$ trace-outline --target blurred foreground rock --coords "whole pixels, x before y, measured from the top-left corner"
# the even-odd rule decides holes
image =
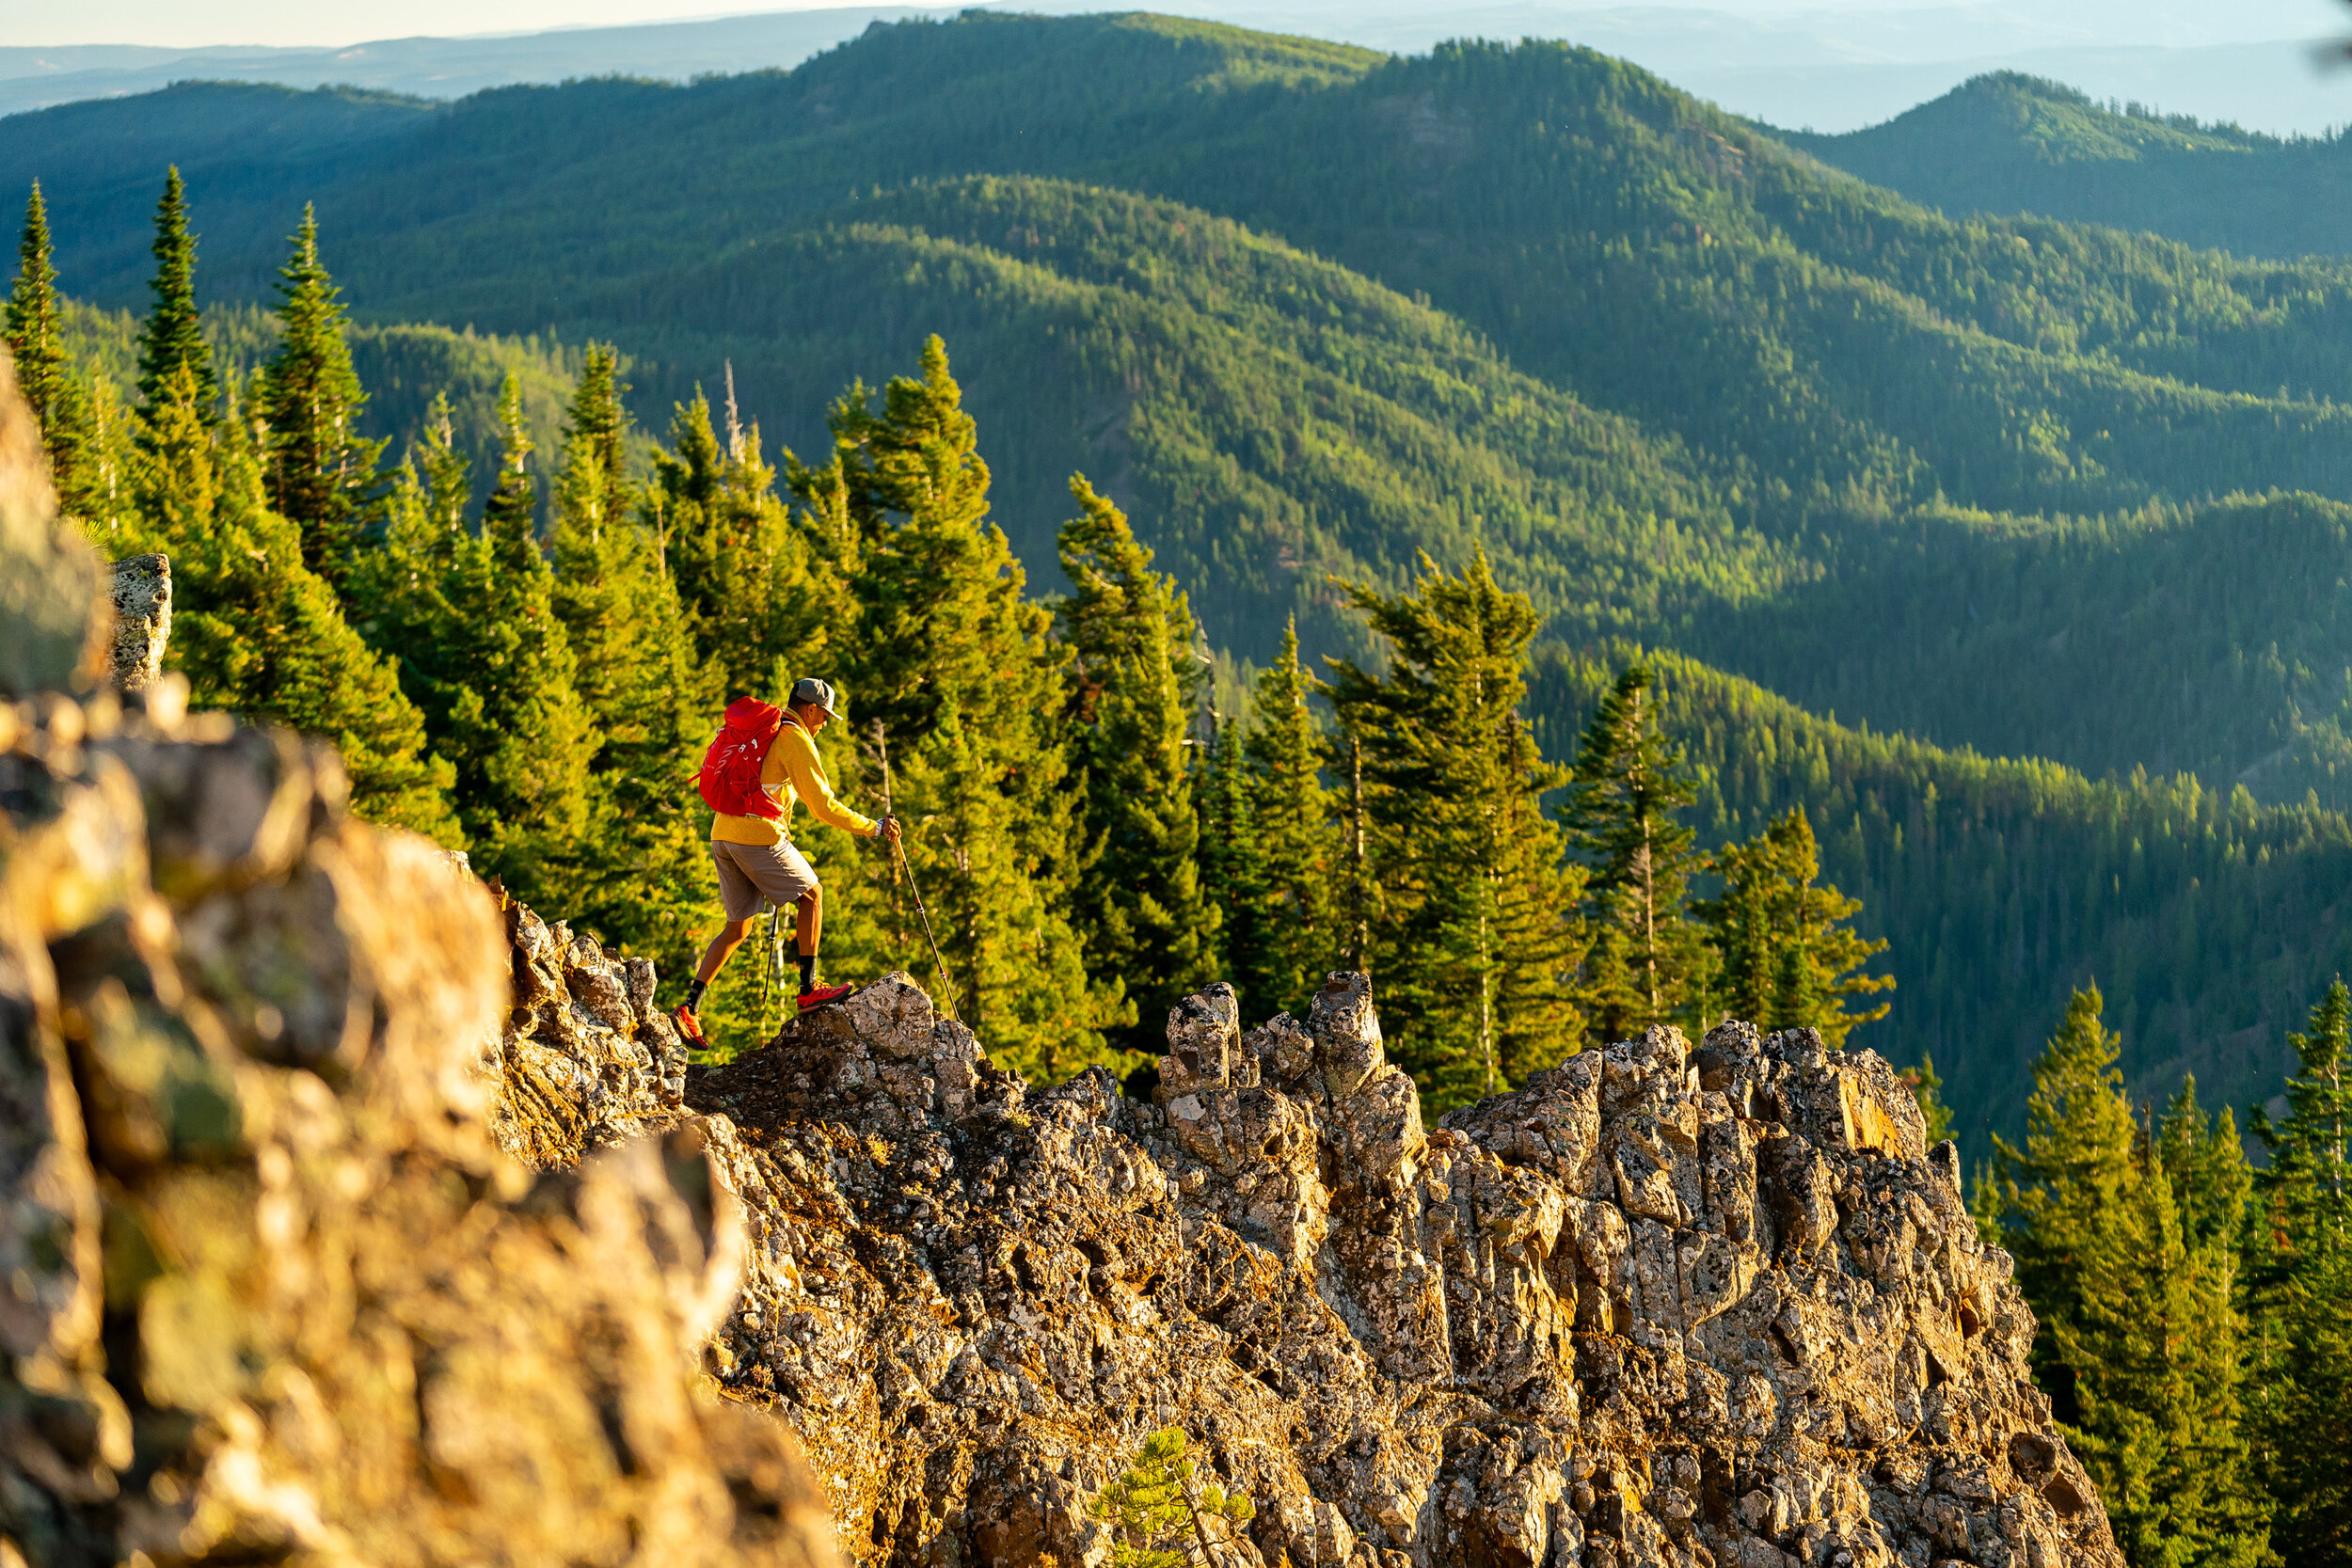
[[[153,705],[51,689],[95,681],[107,638],[100,566],[54,523],[17,400],[0,389],[0,674],[24,700],[0,703],[0,1564],[829,1563],[835,1560],[821,1497],[781,1423],[713,1393],[692,1358],[737,1286],[743,1222],[690,1125],[540,1176],[498,1150],[489,1120],[498,1094],[478,1071],[508,1020],[510,935],[494,896],[426,842],[350,820],[331,751],[209,715],[181,720],[172,682]]]

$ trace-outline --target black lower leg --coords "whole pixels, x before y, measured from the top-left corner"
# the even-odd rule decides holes
[[[805,992],[814,990],[817,962],[817,956],[811,952],[797,955],[799,967],[802,991]]]

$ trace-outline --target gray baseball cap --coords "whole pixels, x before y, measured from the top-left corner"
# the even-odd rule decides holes
[[[812,705],[822,709],[835,720],[846,720],[846,701],[832,684],[815,677],[803,677],[795,682],[788,698],[789,705]]]

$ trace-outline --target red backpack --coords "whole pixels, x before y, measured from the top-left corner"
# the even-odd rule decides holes
[[[774,705],[748,696],[738,699],[726,708],[723,726],[707,748],[697,781],[701,797],[714,811],[724,815],[756,816],[772,820],[783,817],[782,807],[761,787],[760,777],[765,757],[782,724],[782,710]]]

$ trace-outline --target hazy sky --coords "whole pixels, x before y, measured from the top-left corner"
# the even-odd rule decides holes
[[[69,6],[47,0],[0,0],[0,43],[39,48],[75,43],[125,43],[184,47],[211,44],[336,45],[396,37],[484,34],[818,8],[844,0],[762,0],[730,5],[726,0],[76,0]],[[2057,0],[2026,7],[1963,0],[1565,0],[1559,10],[1743,12],[1760,16],[1809,11],[1817,24],[1841,13],[2029,9],[2060,25],[2078,17],[2111,44],[2174,43],[2212,40],[2315,37],[2352,22],[2352,8],[2328,0]]]
[[[455,36],[691,19],[727,14],[819,8],[845,4],[849,0],[763,0],[729,5],[721,0],[77,0],[68,7],[39,0],[0,0],[0,43],[37,47],[86,43],[123,43],[185,47],[213,44],[328,45],[409,36]],[[923,0],[889,0],[893,3],[921,4]]]

